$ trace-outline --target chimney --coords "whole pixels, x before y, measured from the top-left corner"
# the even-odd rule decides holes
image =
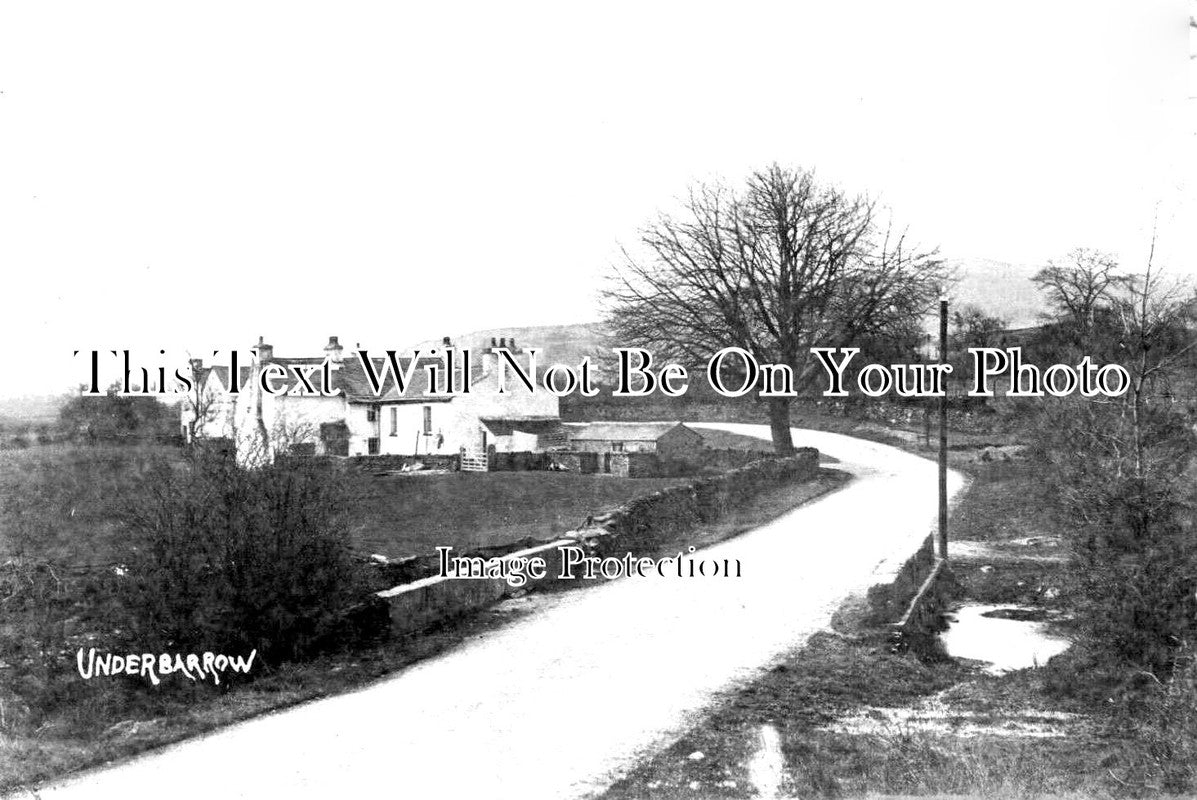
[[[507,341],[506,337],[501,337],[499,341],[499,345],[502,349],[503,348],[507,347]]]
[[[451,343],[451,337],[445,336],[442,341],[442,345],[444,348],[448,348],[452,346]]]
[[[339,343],[338,336],[330,336],[329,341],[324,350],[331,363],[341,363],[343,360],[343,348]]]
[[[190,358],[189,361],[191,370],[193,375],[197,373],[203,369],[203,360],[200,358]]]
[[[265,343],[264,337],[260,336],[259,341],[257,345],[257,349],[259,361],[265,363],[273,360],[273,346]]]
[[[497,361],[498,357],[495,348],[499,346],[496,338],[491,336],[490,343],[490,347],[485,349],[481,360],[482,374],[487,375],[494,373],[497,368]]]

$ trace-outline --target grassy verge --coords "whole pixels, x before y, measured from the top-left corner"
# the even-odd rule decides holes
[[[1021,797],[1044,794],[1091,797],[1127,794],[1127,786],[1116,777],[1119,755],[1127,737],[1109,724],[1101,699],[1073,691],[1078,653],[1070,651],[1039,668],[990,675],[979,663],[953,660],[940,653],[895,655],[887,627],[868,627],[863,600],[854,600],[841,609],[831,631],[819,634],[766,675],[723,697],[709,715],[678,741],[643,761],[606,793],[606,798],[675,797],[753,797],[776,790],[785,796],[946,795]],[[982,463],[962,452],[955,460],[971,474],[972,484],[954,512],[952,533],[960,553],[952,566],[962,602],[1024,605],[1065,612],[1070,604],[1064,567],[1043,514],[1046,501],[1036,467],[1022,461]]]

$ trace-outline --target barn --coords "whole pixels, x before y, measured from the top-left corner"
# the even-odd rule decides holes
[[[680,461],[693,459],[704,449],[704,440],[698,432],[679,422],[597,422],[566,425],[571,450],[582,452],[609,453],[654,453],[664,461]]]

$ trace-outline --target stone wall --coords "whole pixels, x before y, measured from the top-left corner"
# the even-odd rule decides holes
[[[604,462],[605,471],[617,477],[655,477],[662,474],[661,462],[656,454],[647,452],[627,453],[612,452],[600,454]]]
[[[741,468],[753,462],[777,457],[772,451],[749,451],[730,449],[702,449],[694,452],[692,456],[684,458],[666,458],[658,453],[615,453],[599,454],[599,470],[621,477],[664,477],[694,475],[706,470],[724,472]]]
[[[342,457],[325,455],[305,455],[297,453],[277,456],[277,461],[299,464],[317,464],[333,468],[350,469],[363,472],[400,471],[418,466],[423,470],[440,470],[457,471],[459,467],[459,456],[455,454],[449,455],[409,455],[389,454],[383,455]]]
[[[737,469],[757,460],[777,457],[775,452],[766,448],[754,451],[731,449],[713,449],[709,448],[701,451],[695,463],[700,467],[723,470]]]
[[[552,462],[550,453],[525,451],[515,452],[492,452],[489,457],[489,471],[540,471],[550,469]]]
[[[794,456],[783,458],[768,457],[754,461],[724,474],[700,480],[694,484],[699,518],[704,521],[713,521],[723,516],[727,511],[745,504],[762,491],[785,483],[809,480],[818,472],[819,452],[813,448],[798,448]]]
[[[791,458],[758,460],[726,475],[701,480],[693,484],[667,488],[587,519],[579,529],[554,542],[530,545],[500,557],[506,559],[539,556],[545,559],[548,573],[542,584],[558,581],[561,570],[561,546],[581,545],[589,555],[651,554],[671,538],[684,535],[700,522],[713,520],[737,503],[746,503],[762,491],[786,483],[812,479],[818,472],[818,451],[806,447]],[[388,606],[393,631],[401,634],[416,633],[445,621],[488,606],[518,591],[502,579],[464,580],[432,576],[376,593]],[[413,567],[428,569],[436,561],[421,557]],[[560,455],[587,456],[578,453]]]
[[[550,468],[582,474],[592,474],[599,471],[599,454],[595,453],[573,452],[554,452],[549,454],[550,458]]]
[[[532,581],[522,587],[513,587],[504,579],[459,579],[434,576],[377,593],[377,597],[386,603],[389,610],[392,632],[400,635],[417,633],[493,604],[519,590],[525,590],[536,582]],[[557,582],[562,570],[562,561],[560,547],[578,544],[574,539],[562,539],[504,555],[503,559],[542,557],[546,563],[546,577],[542,583]]]
[[[873,587],[868,591],[869,623],[891,626],[894,650],[934,653],[937,634],[946,627],[944,616],[957,585],[947,562],[939,558],[935,552],[935,533],[928,536],[921,546],[903,565],[891,583]]]
[[[623,506],[590,518],[578,534],[591,546],[603,554],[650,548],[699,522],[714,522],[732,508],[741,507],[765,490],[787,483],[812,479],[818,471],[818,450],[802,447],[793,457],[761,459],[720,476],[702,479],[686,486],[671,487],[631,501]]]
[[[513,452],[494,452],[489,455],[489,471],[540,471],[555,470],[575,472],[582,474],[607,473],[620,477],[660,477],[693,475],[704,469],[726,471],[740,468],[754,461],[775,457],[769,451],[703,450],[693,460],[664,459],[653,453],[601,453],[574,451],[548,452],[517,451]],[[459,470],[459,455],[391,455],[357,456],[347,459],[350,466],[369,471],[401,470],[405,467],[421,464],[427,469]]]
[[[405,455],[398,454],[386,454],[370,456],[355,456],[348,458],[348,466],[365,471],[384,471],[401,470],[419,465],[426,470],[442,470],[457,471],[459,467],[459,456],[454,454]]]
[[[902,566],[893,582],[870,588],[867,596],[873,621],[877,623],[895,623],[900,620],[915,596],[934,568],[936,561],[934,549],[934,536],[928,536],[916,551]]]

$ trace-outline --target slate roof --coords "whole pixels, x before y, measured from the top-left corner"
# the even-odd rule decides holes
[[[226,391],[231,387],[229,376],[230,369],[226,366],[213,366],[201,368],[198,374],[201,382],[205,380],[210,373],[215,373],[217,377]],[[243,387],[252,375],[252,368],[247,366],[240,366],[238,371],[240,376],[240,385]]]
[[[419,359],[402,394],[398,391],[393,372],[388,368],[381,393],[375,395],[368,376],[356,354],[345,358],[338,368],[331,372],[332,389],[340,389],[350,402],[444,402],[452,399],[453,395],[441,392],[427,394],[430,385],[427,365],[442,366],[440,380],[444,380],[442,363],[440,359]],[[321,364],[324,359],[296,358],[274,358],[271,362],[287,368],[293,365],[302,367]],[[316,368],[308,378],[316,392],[322,390],[322,372]],[[384,357],[370,359],[373,364],[376,376],[381,377],[388,360]],[[400,370],[406,371],[412,359],[398,358]],[[298,381],[290,371],[288,383],[294,385]]]
[[[388,369],[382,392],[375,396],[365,370],[356,354],[347,354],[339,368],[332,372],[332,389],[341,389],[350,402],[360,403],[369,402],[448,402],[456,395],[444,393],[425,394],[430,385],[427,365],[436,365],[441,368],[438,380],[444,382],[443,363],[440,358],[420,358],[403,393],[397,391],[393,372]],[[319,367],[325,360],[321,357],[274,357],[267,363],[280,365],[286,372],[286,376],[275,379],[277,385],[291,387],[299,382],[290,367]],[[200,369],[201,381],[214,371],[225,389],[229,388],[229,367],[217,365]],[[480,359],[474,358],[471,365],[471,388],[480,383],[494,381],[493,375],[483,375]],[[322,372],[317,368],[307,376],[316,393],[320,392],[322,385]],[[509,369],[507,382],[509,390],[514,392],[527,391]],[[253,377],[253,366],[240,366],[239,371],[242,388]],[[380,376],[389,359],[383,357],[371,357],[376,376]],[[461,363],[459,358],[455,368],[454,387],[460,386]],[[399,357],[400,370],[406,371],[412,359]]]
[[[665,422],[661,423],[647,422],[606,422],[577,425],[571,424],[567,426],[570,439],[586,441],[656,441],[674,428],[681,428],[698,436],[697,432],[679,422]]]

